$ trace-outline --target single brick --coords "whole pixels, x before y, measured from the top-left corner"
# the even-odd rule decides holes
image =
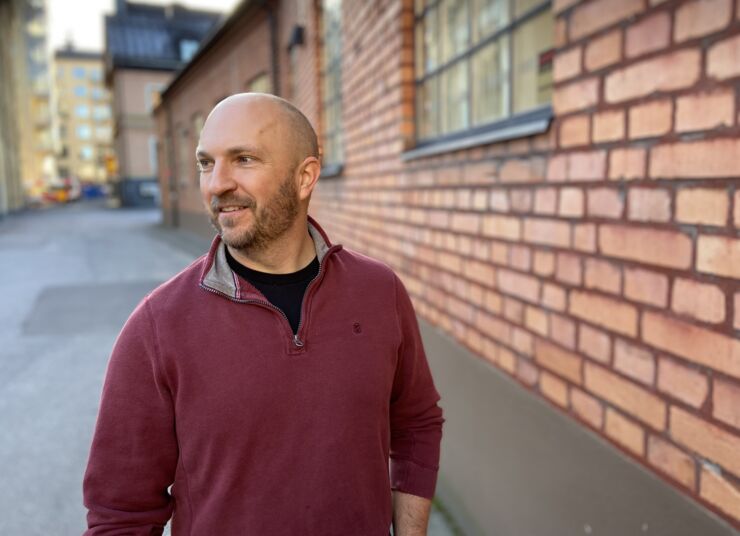
[[[560,87],[556,88],[553,95],[553,107],[555,115],[560,115],[574,111],[588,108],[594,105],[598,102],[598,93],[599,83],[598,78],[593,77],[587,79],[579,80]]]
[[[626,32],[626,55],[630,58],[667,47],[670,40],[670,19],[669,14],[665,11],[661,11],[636,23],[629,26]]]
[[[616,23],[642,11],[644,7],[642,0],[595,0],[576,7],[570,16],[571,40],[577,40]]]
[[[545,397],[562,407],[568,407],[568,388],[566,383],[552,375],[543,371],[540,375],[539,380],[540,390]]]
[[[639,221],[652,221],[665,222],[670,220],[671,214],[670,204],[671,202],[670,192],[664,189],[656,188],[640,188],[634,187],[629,189],[628,195],[629,219]]]
[[[475,234],[479,233],[480,229],[481,218],[479,214],[473,213],[461,213],[457,212],[452,214],[451,227],[453,231]]]
[[[517,361],[514,353],[504,347],[499,347],[497,358],[497,364],[504,370],[513,376],[515,374]]]
[[[630,139],[660,136],[670,132],[672,120],[672,103],[670,99],[662,99],[634,106],[629,109],[629,135]]]
[[[555,276],[557,280],[566,283],[577,286],[581,284],[582,276],[582,269],[580,256],[567,253],[558,253],[556,263],[556,272]]]
[[[734,435],[706,421],[700,417],[690,413],[676,406],[672,406],[670,410],[670,434],[675,441],[697,452],[704,457],[720,465],[737,476],[740,472],[740,436]]]
[[[637,332],[637,311],[635,307],[624,302],[593,293],[573,290],[570,295],[569,312],[575,316],[610,330],[627,335],[635,336]]]
[[[585,262],[585,287],[598,289],[615,294],[619,294],[621,286],[621,271],[619,266],[608,261],[594,258],[588,258]]]
[[[576,323],[567,317],[555,314],[550,314],[550,336],[554,341],[567,348],[574,350],[576,345]]]
[[[566,307],[566,293],[562,288],[554,284],[545,282],[543,285],[542,299],[541,301],[542,305],[548,308],[560,311],[564,311]]]
[[[651,149],[650,168],[650,178],[723,178],[740,176],[740,159],[735,155],[740,154],[740,139],[726,139],[721,139],[690,141],[658,145]]]
[[[571,388],[571,405],[575,414],[594,428],[601,429],[603,422],[603,408],[601,403],[595,398],[576,388]]]
[[[510,201],[512,210],[516,212],[530,212],[532,205],[533,197],[531,189],[518,188],[510,191]]]
[[[564,148],[582,145],[588,145],[590,138],[590,116],[586,114],[571,116],[563,120],[560,124],[560,134],[559,138],[560,146]]]
[[[535,341],[535,361],[541,366],[578,385],[582,383],[581,374],[582,358],[576,354],[563,349],[538,337]]]
[[[646,174],[645,164],[646,160],[646,150],[641,148],[623,148],[610,150],[609,165],[609,178],[618,180],[623,179],[627,180],[644,178]]]
[[[715,378],[713,386],[713,416],[717,419],[726,423],[740,430],[740,383],[736,382],[732,382],[719,378]]]
[[[740,379],[740,340],[691,324],[650,311],[644,311],[642,315],[642,337],[645,342],[655,347],[672,353],[695,363],[709,367]]]
[[[533,386],[537,384],[539,371],[529,360],[522,358],[517,359],[516,374],[517,378],[526,385]]]
[[[608,363],[611,349],[611,345],[610,338],[608,334],[600,330],[583,323],[579,323],[579,338],[578,349],[590,357],[602,363]]]
[[[729,237],[708,235],[699,235],[697,242],[697,270],[736,279],[740,279],[740,239],[734,239]]]
[[[509,212],[509,204],[507,192],[503,190],[496,189],[490,192],[489,203],[491,209],[496,211],[505,212]]]
[[[625,114],[623,110],[611,110],[597,113],[593,117],[593,127],[592,138],[595,143],[620,140],[624,138],[625,130]]]
[[[525,271],[529,271],[532,263],[532,253],[529,247],[518,245],[512,245],[510,249],[510,266],[519,270]]]
[[[632,300],[660,307],[666,307],[669,286],[668,279],[665,275],[638,268],[625,268],[625,296]]]
[[[690,188],[682,188],[677,191],[676,202],[676,221],[683,223],[722,226],[726,225],[729,203],[729,199],[726,190],[722,189]]]
[[[677,277],[674,281],[672,296],[672,310],[680,314],[686,315],[704,322],[715,323],[722,323],[725,318],[725,294],[717,285],[702,283],[689,279]]]
[[[558,213],[560,216],[567,217],[581,217],[584,212],[584,195],[582,189],[573,187],[566,187],[561,189],[560,193]]]
[[[581,71],[582,48],[579,45],[566,51],[560,52],[555,55],[553,69],[553,81],[560,82],[578,75]]]
[[[534,272],[539,275],[546,276],[552,275],[554,273],[555,263],[555,257],[554,253],[537,249],[534,253]]]
[[[605,97],[607,102],[614,103],[648,95],[658,91],[671,91],[691,86],[699,79],[701,54],[698,49],[686,49],[640,61],[616,71],[607,76],[605,83]]]
[[[600,150],[595,151],[585,151],[568,153],[568,169],[567,180],[574,181],[587,181],[600,180],[605,178],[606,170],[606,151]]]
[[[599,366],[586,361],[585,366],[585,385],[590,392],[611,403],[633,416],[644,423],[659,431],[665,429],[666,411],[666,403],[654,394],[623,378]]]
[[[648,449],[647,456],[649,463],[682,485],[691,490],[695,489],[695,462],[693,458],[682,451],[675,446],[657,436],[651,434],[648,438]]]
[[[588,41],[586,45],[586,49],[584,57],[584,63],[587,70],[594,71],[613,64],[621,60],[622,37],[622,30],[618,28],[601,36]]]
[[[671,268],[688,269],[691,265],[692,245],[690,237],[680,232],[648,228],[640,228],[617,225],[602,224],[599,228],[599,245],[603,254]]]
[[[539,290],[540,284],[539,280],[535,277],[527,275],[501,268],[497,272],[497,287],[504,292],[526,300],[532,303],[538,303]]]
[[[651,352],[631,344],[621,339],[616,339],[614,349],[614,369],[624,374],[629,377],[647,385],[652,385],[655,377],[655,361]]]
[[[709,50],[707,56],[707,74],[712,77],[722,80],[740,75],[740,35],[736,35],[714,44]]]
[[[555,214],[557,207],[557,189],[550,187],[538,187],[535,191],[534,208],[534,212],[540,214]]]
[[[719,90],[689,94],[678,98],[676,108],[676,130],[682,132],[711,129],[721,126],[733,126],[735,117],[735,98],[734,91],[728,87]]]
[[[623,212],[624,202],[618,189],[614,188],[600,187],[595,188],[591,188],[587,190],[587,211],[589,216],[608,218],[621,218]]]
[[[530,330],[543,336],[547,336],[549,331],[548,314],[543,310],[537,307],[527,306],[525,308],[524,325]]]
[[[575,223],[573,231],[573,247],[575,250],[587,252],[596,252],[596,225],[591,223]]]
[[[526,159],[516,158],[509,158],[501,166],[499,170],[499,181],[506,183],[514,182],[521,183],[539,182],[543,180],[545,175],[545,163],[543,159],[539,158],[530,158]]]
[[[520,239],[521,235],[521,221],[515,217],[496,215],[486,215],[483,219],[483,224],[482,235],[490,237],[501,238],[515,241]]]
[[[731,0],[695,0],[680,5],[676,12],[674,27],[674,41],[681,42],[693,38],[700,37],[719,30],[727,26],[731,19]]]
[[[607,408],[606,412],[605,427],[605,432],[607,436],[630,451],[640,456],[644,455],[644,445],[645,437],[643,428],[638,424],[623,416],[611,408]]]
[[[566,247],[570,247],[570,225],[566,222],[556,220],[540,218],[537,219],[529,218],[524,219],[524,241],[540,244]]]
[[[720,475],[706,467],[702,467],[700,478],[700,488],[699,493],[702,498],[712,504],[720,510],[732,517],[736,520],[740,521],[740,490],[734,485]]]

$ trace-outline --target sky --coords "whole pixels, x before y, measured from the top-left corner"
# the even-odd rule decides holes
[[[62,48],[70,37],[77,49],[102,52],[104,43],[103,28],[103,16],[114,12],[115,0],[46,0],[47,4],[48,38],[48,45],[51,51]],[[211,10],[229,12],[240,0],[162,0],[136,0],[136,2],[163,5],[178,3],[187,7],[205,8]]]

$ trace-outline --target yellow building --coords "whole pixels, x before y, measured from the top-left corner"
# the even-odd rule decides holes
[[[80,51],[69,47],[55,52],[55,86],[57,129],[58,134],[57,163],[58,177],[64,181],[69,180],[84,183],[105,183],[108,177],[107,167],[113,154],[112,142],[113,136],[112,127],[111,96],[104,84],[104,67],[101,53]]]

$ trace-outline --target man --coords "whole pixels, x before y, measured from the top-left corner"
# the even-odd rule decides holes
[[[284,99],[252,92],[228,97],[213,109],[203,128],[197,153],[202,197],[217,234],[208,253],[147,296],[134,311],[116,341],[108,367],[84,485],[90,535],[158,535],[172,515],[173,535],[387,535],[392,521],[396,535],[424,535],[435,485],[443,420],[410,299],[399,278],[385,264],[333,243],[306,211],[320,172],[316,135],[305,117]]]

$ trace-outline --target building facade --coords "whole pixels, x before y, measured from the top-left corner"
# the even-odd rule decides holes
[[[114,177],[118,195],[123,205],[155,205],[159,196],[157,177],[157,146],[152,111],[159,99],[159,93],[196,50],[200,41],[220,19],[220,13],[187,9],[179,5],[159,6],[117,0],[116,13],[105,18],[105,58],[106,82],[113,95],[114,148],[117,159],[117,169]]]
[[[738,89],[740,78],[740,3],[733,0],[400,0],[244,1],[167,87],[156,112],[164,222],[212,237],[202,206],[193,154],[205,115],[226,95],[252,89],[255,80],[270,80],[270,90],[293,101],[314,124],[322,140],[323,170],[310,210],[334,241],[385,261],[400,275],[412,295],[446,414],[438,492],[441,501],[466,534],[616,534],[731,535],[740,527],[740,225]]]
[[[104,64],[100,53],[81,51],[68,47],[55,53],[55,105],[58,133],[57,171],[60,179],[83,183],[106,183],[109,169],[113,169],[112,120],[111,96],[104,82]]]

